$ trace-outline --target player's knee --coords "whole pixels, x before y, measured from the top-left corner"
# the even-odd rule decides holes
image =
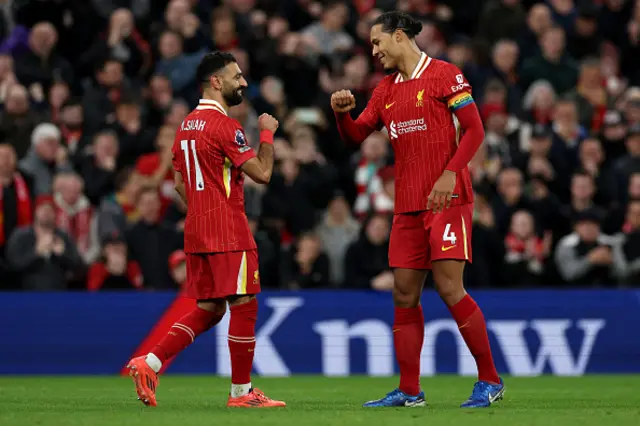
[[[227,298],[230,308],[248,303],[255,299],[255,295],[235,295]]]
[[[226,313],[227,305],[225,299],[217,299],[215,300],[201,300],[196,303],[199,309],[205,310],[214,314],[217,316],[222,316]]]
[[[437,292],[441,298],[448,306],[452,306],[462,299],[466,293],[463,285],[462,280],[443,274],[438,275],[434,273],[434,279]]]
[[[418,290],[405,288],[396,285],[393,290],[393,295],[394,305],[397,307],[407,308],[408,307],[414,307],[418,306],[420,299],[420,291]]]

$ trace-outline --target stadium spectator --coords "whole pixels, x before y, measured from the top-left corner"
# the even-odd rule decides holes
[[[564,205],[561,212],[562,218],[565,222],[560,229],[560,235],[566,235],[572,232],[572,225],[575,217],[582,212],[596,207],[594,202],[595,190],[594,180],[589,173],[582,171],[577,171],[571,178],[571,185],[570,190],[571,194],[570,202]]]
[[[41,93],[46,93],[55,80],[62,80],[68,83],[73,82],[73,71],[68,61],[56,52],[56,45],[58,41],[58,34],[55,27],[50,22],[42,22],[35,25],[31,30],[29,37],[29,50],[15,62],[16,77],[32,94],[35,90]]]
[[[139,218],[137,222],[127,230],[126,239],[131,255],[131,259],[138,262],[142,271],[145,287],[151,289],[176,289],[176,285],[170,275],[168,260],[171,253],[181,248],[183,244],[183,235],[175,229],[160,222],[160,213],[161,205],[158,193],[156,188],[145,188],[140,193],[136,202]]]
[[[588,138],[581,143],[578,149],[578,162],[577,169],[586,171],[592,178],[596,187],[595,203],[602,206],[608,206],[613,202],[614,198],[615,189],[613,176],[610,169],[610,163],[607,163],[602,145],[599,139],[595,138]]]
[[[129,10],[124,8],[120,8],[113,11],[109,19],[108,27],[80,60],[89,70],[91,65],[105,58],[111,57],[122,63],[124,74],[131,79],[136,79],[146,74],[151,65],[151,49],[135,26],[133,13]]]
[[[128,225],[136,222],[138,218],[138,212],[136,204],[142,187],[142,177],[134,170],[130,168],[126,168],[117,173],[115,180],[115,192],[109,194],[102,199],[99,209],[98,216],[98,227],[100,239],[114,232],[120,233],[124,233]]]
[[[182,37],[184,42],[183,46],[185,53],[193,53],[205,47],[211,47],[211,42],[208,38],[204,23],[207,21],[198,20],[198,16],[191,12],[191,6],[188,0],[171,0],[168,3],[164,12],[164,21],[153,23],[151,33],[151,40],[154,45],[158,45],[158,40],[160,36],[164,31],[169,30],[179,33]]]
[[[175,130],[168,126],[162,126],[157,133],[155,142],[156,152],[145,154],[138,157],[135,167],[138,173],[146,179],[146,184],[159,188],[162,204],[161,216],[163,215],[175,196],[174,180],[172,164],[172,157],[171,148],[174,142]]]
[[[331,0],[325,4],[319,21],[310,25],[301,32],[302,36],[302,42],[307,50],[307,57],[310,62],[316,65],[319,55],[328,55],[338,54],[349,50],[353,44],[353,38],[343,29],[348,19],[348,8],[346,2],[339,0]]]
[[[19,168],[26,173],[30,174],[33,179],[34,193],[38,195],[51,194],[54,175],[58,172],[69,172],[73,170],[72,165],[68,158],[68,154],[66,148],[61,145],[61,132],[56,126],[50,123],[41,123],[33,131],[31,135],[31,147],[24,158],[19,162]]]
[[[571,90],[575,87],[578,76],[577,66],[571,57],[567,56],[565,50],[565,32],[560,26],[552,26],[544,31],[540,39],[541,55],[530,57],[524,60],[522,70],[522,83],[526,89],[534,81],[541,79],[549,81],[556,92],[563,94]]]
[[[545,260],[549,253],[549,246],[540,238],[536,236],[534,217],[528,211],[520,210],[513,215],[511,219],[510,231],[505,240],[505,273],[507,281],[514,286],[540,285],[544,270],[544,266]]]
[[[493,68],[492,73],[506,87],[507,93],[507,101],[504,106],[508,107],[508,111],[515,113],[519,113],[522,93],[518,80],[517,67],[519,59],[519,47],[515,41],[508,39],[502,39],[493,47],[492,56],[492,64]],[[486,99],[481,99],[486,102]]]
[[[613,250],[619,242],[616,238],[601,233],[600,226],[602,219],[602,213],[596,209],[587,209],[577,214],[574,220],[574,232],[562,238],[559,242],[555,252],[555,261],[559,272],[563,279],[571,285],[580,285],[603,286],[611,285],[610,281],[613,262]]]
[[[628,205],[626,219],[623,227],[620,244],[614,246],[613,255],[613,259],[615,275],[624,285],[635,285],[640,279],[640,200],[637,199],[632,201]]]
[[[84,117],[84,109],[79,99],[69,98],[62,103],[56,113],[53,105],[51,116],[55,123],[60,128],[63,142],[73,160],[74,167],[78,168],[85,150],[90,143],[91,139],[91,135],[86,129]],[[52,90],[60,85],[57,84],[53,86]]]
[[[123,235],[116,232],[106,236],[101,240],[102,252],[101,257],[94,263],[89,268],[87,279],[87,291],[115,290],[138,289],[143,289],[143,277],[138,263],[128,258],[127,245]]]
[[[501,287],[512,284],[506,282],[504,275],[504,261],[505,251],[504,240],[496,229],[495,219],[493,211],[485,196],[477,195],[474,207],[474,221],[472,229],[472,251],[473,261],[469,266],[465,268],[465,280],[469,287],[480,288]]]
[[[598,10],[591,2],[587,2],[579,7],[572,27],[569,31],[567,45],[569,54],[575,59],[580,60],[592,56],[597,56],[603,40],[602,35],[599,33]]]
[[[612,109],[605,114],[603,121],[603,126],[599,138],[602,142],[603,148],[605,152],[605,158],[610,168],[613,163],[626,154],[625,139],[627,132],[627,126],[620,112]]]
[[[38,98],[33,100],[38,103],[38,106],[48,113],[51,122],[59,126],[61,125],[59,118],[60,112],[64,104],[70,99],[71,93],[71,89],[68,83],[60,80],[54,82],[50,87],[47,95],[38,93]]]
[[[106,58],[94,65],[95,75],[95,83],[84,91],[83,103],[85,112],[85,121],[92,132],[114,123],[115,119],[115,108],[121,97],[130,91],[130,85],[124,77],[122,63],[112,58]]]
[[[602,65],[599,59],[587,59],[580,65],[580,73],[577,88],[569,95],[576,101],[579,120],[581,126],[588,130],[595,132],[599,131],[602,126],[605,114],[608,108],[612,106],[613,100],[604,86],[604,79],[601,72]]]
[[[189,54],[184,53],[182,40],[179,34],[172,31],[166,31],[160,36],[159,45],[160,59],[155,69],[156,73],[162,74],[168,77],[174,90],[176,95],[192,101],[197,99],[197,88],[195,78],[195,74],[197,66],[205,52],[204,50]]]
[[[52,196],[42,195],[36,199],[33,226],[19,228],[12,235],[7,244],[6,254],[8,262],[15,271],[19,273],[19,285],[21,289],[46,291],[68,289],[71,278],[78,275],[84,267],[82,259],[78,253],[74,243],[65,233],[56,227],[56,216],[54,202]]]
[[[56,175],[53,185],[53,196],[56,209],[56,227],[66,233],[73,242],[85,263],[90,266],[100,253],[100,243],[98,236],[97,217],[89,200],[83,193],[84,183],[81,177],[74,172],[63,172]]]
[[[540,53],[540,42],[544,33],[553,25],[553,22],[550,9],[545,3],[536,3],[530,8],[527,16],[526,27],[520,37],[519,42],[521,55],[521,59],[534,57]]]
[[[12,146],[8,144],[0,144],[0,280],[4,283],[3,288],[7,289],[15,284],[15,278],[6,260],[6,245],[9,238],[16,229],[30,225],[32,221],[33,195],[31,191],[31,182],[16,169],[16,154]]]
[[[507,38],[512,39],[516,38],[521,31],[525,23],[526,12],[521,4],[520,0],[492,0],[485,3],[484,9],[479,21],[479,25],[478,34],[492,44],[501,39]]]
[[[111,130],[104,130],[95,134],[92,144],[87,148],[91,148],[82,157],[79,168],[86,183],[86,194],[93,205],[98,205],[103,198],[107,196],[113,191],[116,172],[116,167],[119,145],[117,134]]]
[[[546,125],[550,124],[553,117],[553,110],[556,99],[556,93],[551,84],[545,80],[537,80],[530,85],[523,98],[522,105],[524,113],[524,120],[530,123]],[[525,140],[521,145],[527,146]]]
[[[330,201],[326,212],[322,221],[316,231],[322,243],[322,251],[328,256],[330,268],[330,281],[333,286],[341,286],[344,282],[344,273],[346,265],[345,260],[345,256],[350,245],[359,238],[360,230],[360,225],[353,217],[348,204],[345,198],[342,194],[338,194]]]
[[[22,159],[29,149],[29,144],[30,138],[34,129],[42,120],[40,114],[31,108],[29,101],[29,95],[26,88],[22,85],[10,83],[6,88],[4,96],[4,109],[0,114],[0,136],[4,142],[11,144],[15,148],[18,159]]]
[[[373,209],[371,202],[373,191],[372,185],[380,169],[386,165],[388,155],[388,140],[384,134],[378,132],[371,135],[362,143],[359,155],[354,158],[356,165],[354,174],[354,178],[356,190],[356,200],[354,206],[354,212],[356,216],[361,219],[367,216]]]
[[[330,284],[330,262],[328,257],[322,250],[322,245],[318,235],[311,233],[306,233],[298,237],[295,249],[291,251],[292,255],[286,261],[286,269],[283,270],[283,287],[291,290],[295,290],[315,288],[327,288]]]
[[[162,126],[165,117],[170,110],[173,97],[173,89],[171,85],[171,81],[165,76],[160,74],[154,74],[149,81],[146,94],[146,100],[144,108],[145,112],[145,123],[152,128],[158,128]]]
[[[390,224],[388,218],[383,215],[373,215],[365,222],[359,239],[350,245],[346,254],[345,265],[345,280],[344,287],[348,288],[369,289],[380,291],[390,291],[393,287],[393,275],[389,267],[388,254]]]
[[[496,228],[501,235],[505,236],[508,231],[508,228],[511,221],[511,217],[517,210],[530,210],[530,202],[523,191],[523,175],[518,169],[512,168],[508,168],[502,170],[498,176],[497,187],[497,196],[493,200],[492,207],[495,217]]]
[[[616,182],[616,188],[617,200],[620,204],[624,204],[627,199],[627,191],[629,179],[632,174],[640,172],[640,125],[630,127],[626,141],[627,154],[617,160],[613,167],[613,171]]]

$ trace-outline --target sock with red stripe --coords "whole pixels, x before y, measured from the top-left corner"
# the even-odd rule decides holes
[[[245,304],[235,305],[230,307],[231,314],[229,327],[228,342],[231,360],[232,376],[231,397],[239,397],[248,394],[251,388],[251,373],[256,342],[255,337],[255,327],[257,319],[258,304],[255,298]]]
[[[157,372],[161,369],[163,363],[183,350],[193,342],[197,336],[213,327],[222,319],[223,315],[209,311],[196,307],[196,309],[184,316],[172,326],[167,335],[158,343],[147,357],[147,362],[152,369]]]
[[[399,389],[408,395],[415,396],[420,393],[420,356],[424,338],[424,319],[422,305],[414,308],[404,308],[396,307],[395,310],[393,330],[394,344],[396,355],[400,370],[400,384]]]
[[[449,308],[450,311],[457,324],[461,334],[476,362],[478,371],[478,380],[495,384],[499,384],[500,380],[493,359],[487,332],[485,319],[482,312],[472,297],[468,294],[457,303]]]

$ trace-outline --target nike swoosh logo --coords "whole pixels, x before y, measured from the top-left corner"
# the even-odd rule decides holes
[[[390,104],[387,104],[385,105],[385,109],[388,109],[396,103],[394,102]]]
[[[455,245],[453,245],[448,247],[442,246],[441,250],[444,252],[445,252],[457,246]]]

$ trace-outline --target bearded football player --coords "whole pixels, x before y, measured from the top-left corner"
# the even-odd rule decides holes
[[[245,213],[243,183],[245,174],[258,183],[267,184],[272,176],[274,158],[273,135],[278,126],[277,120],[266,114],[259,116],[260,146],[257,154],[248,144],[242,127],[238,121],[228,116],[229,109],[242,102],[247,83],[234,57],[230,53],[214,52],[203,57],[196,74],[204,93],[197,107],[187,116],[178,129],[172,150],[175,187],[187,207],[184,231],[184,250],[186,254],[187,280],[183,295],[197,301],[197,307],[174,324],[169,332],[148,355],[132,359],[128,365],[139,399],[146,405],[155,406],[158,374],[163,364],[186,348],[200,335],[218,324],[229,307],[230,315],[228,342],[231,360],[231,388],[227,403],[229,407],[264,408],[285,406],[284,402],[271,399],[252,386],[250,377],[256,343],[255,330],[258,307],[256,296],[260,291],[257,248]]]

